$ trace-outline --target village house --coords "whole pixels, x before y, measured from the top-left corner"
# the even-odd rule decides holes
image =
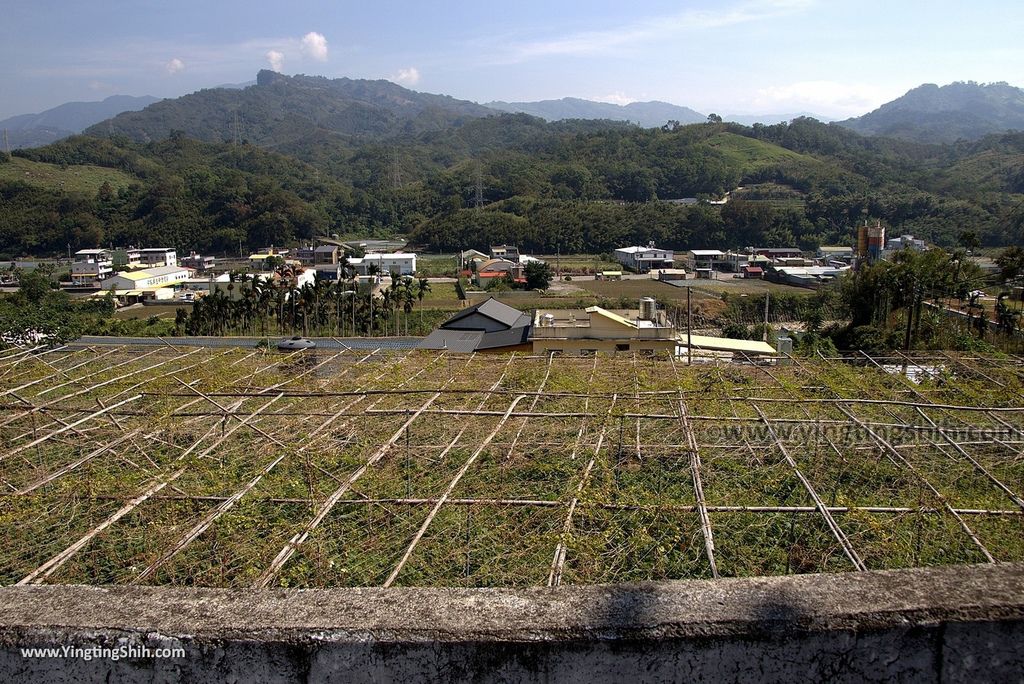
[[[644,298],[640,300],[640,309],[631,311],[611,311],[595,306],[580,310],[557,309],[536,311],[530,337],[534,353],[545,354],[553,352],[572,356],[589,355],[599,352],[638,352],[646,354],[661,352],[674,353],[677,342],[675,327],[670,324],[662,311],[658,311],[654,299]]]
[[[113,275],[113,260],[111,251],[104,249],[82,249],[75,253],[71,271],[72,284],[79,287],[98,286],[100,282]]]
[[[634,246],[614,249],[614,258],[626,268],[637,273],[645,273],[662,268],[674,268],[674,255],[672,250],[657,248],[652,243],[646,247]]]

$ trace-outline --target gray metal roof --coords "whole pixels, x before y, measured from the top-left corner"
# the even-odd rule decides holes
[[[529,342],[530,325],[493,332],[437,329],[420,343],[419,348],[426,349],[445,349],[449,351],[466,353],[489,349],[497,349],[522,345]]]
[[[442,324],[442,329],[477,312],[489,318],[510,328],[516,328],[530,325],[531,320],[529,315],[492,298],[488,299],[478,304],[463,309]]]

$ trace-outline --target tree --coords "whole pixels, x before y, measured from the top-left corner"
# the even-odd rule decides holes
[[[431,291],[431,287],[428,278],[420,278],[416,290],[416,295],[420,308],[420,324],[421,330],[423,323],[423,309],[422,302],[426,294]]]
[[[1008,292],[1003,292],[998,295],[995,308],[997,325],[999,330],[1008,335],[1012,335],[1018,329],[1021,313],[1012,309],[1007,303],[1007,300],[1010,296]]]
[[[525,271],[526,287],[533,290],[544,289],[548,287],[553,276],[551,268],[547,263],[532,261],[526,264]]]
[[[974,250],[981,246],[981,242],[976,232],[972,230],[963,230],[959,236],[959,244],[964,248],[968,250]]]
[[[1017,246],[1013,246],[1006,249],[996,260],[1001,270],[1001,277],[1004,283],[1024,275],[1024,248]]]
[[[723,120],[721,116],[715,113],[710,113],[707,118],[707,123],[712,124],[719,124],[723,122]]]

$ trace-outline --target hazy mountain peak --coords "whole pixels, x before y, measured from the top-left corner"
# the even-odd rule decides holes
[[[984,84],[968,81],[945,85],[925,84],[912,89],[902,96],[865,115],[841,122],[845,126],[861,133],[901,138],[922,142],[953,142],[959,139],[976,140],[989,134],[1015,130],[1024,130],[1024,90],[1002,82]]]
[[[643,127],[659,127],[671,120],[678,121],[683,124],[702,122],[706,120],[706,116],[689,108],[660,101],[634,102],[624,105],[595,101],[572,97],[566,97],[556,100],[547,100],[532,102],[508,102],[498,101],[486,103],[485,106],[503,112],[522,112],[551,121],[567,119],[596,119],[634,122]]]
[[[0,121],[0,128],[8,131],[9,144],[13,148],[33,147],[48,144],[57,140],[82,131],[87,127],[125,111],[137,111],[159,100],[159,98],[148,96],[111,95],[101,101],[85,102],[69,102],[41,112],[16,116]]]

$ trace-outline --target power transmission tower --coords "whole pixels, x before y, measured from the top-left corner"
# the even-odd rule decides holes
[[[477,165],[475,180],[475,186],[474,207],[479,210],[483,208],[483,186],[481,169]]]
[[[10,149],[8,137],[8,130],[5,128],[3,133],[4,150],[8,158],[10,156]]]
[[[401,170],[399,159],[396,153],[393,153],[391,160],[391,179],[393,188],[396,190],[400,189],[402,185]]]

